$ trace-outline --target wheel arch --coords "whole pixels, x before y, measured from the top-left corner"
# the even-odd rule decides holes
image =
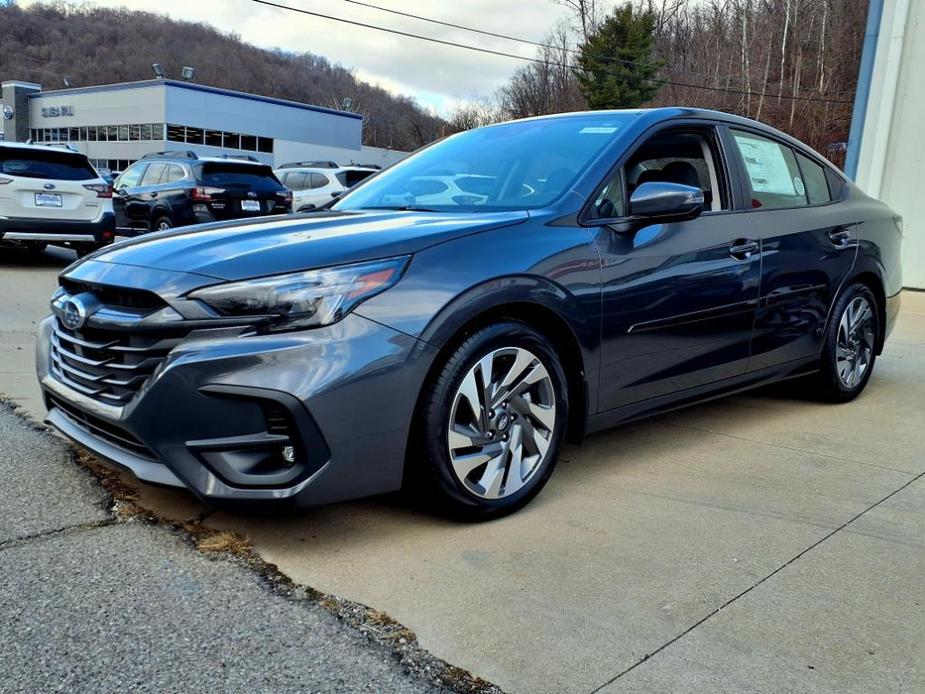
[[[570,408],[566,436],[569,441],[580,442],[584,435],[589,414],[596,397],[595,379],[597,373],[594,343],[594,327],[574,296],[546,278],[524,276],[503,278],[478,286],[447,304],[425,329],[420,337],[438,349],[417,394],[415,412],[419,409],[446,358],[470,335],[484,326],[505,319],[521,321],[544,333],[549,339],[560,358],[566,376]],[[412,426],[409,436],[415,437],[417,423]],[[409,445],[407,450],[412,452],[413,446]]]

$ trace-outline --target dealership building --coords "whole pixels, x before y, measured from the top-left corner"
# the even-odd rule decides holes
[[[274,166],[293,161],[328,160],[343,164],[357,163],[387,165],[400,158],[404,153],[362,146],[363,119],[361,114],[175,80],[161,78],[134,82],[44,91],[41,85],[19,81],[2,81],[2,139],[7,141],[64,142],[87,155],[97,167],[120,170],[149,152],[172,150],[191,150],[202,156],[249,155]]]

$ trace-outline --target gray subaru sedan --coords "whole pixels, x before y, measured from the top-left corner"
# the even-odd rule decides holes
[[[212,501],[312,505],[408,488],[439,511],[470,519],[496,518],[526,505],[549,480],[564,440],[640,417],[788,378],[831,403],[845,403],[863,392],[899,309],[901,223],[891,208],[865,195],[821,156],[791,137],[753,121],[713,111],[667,108],[554,115],[476,129],[441,140],[367,180],[325,209],[305,214],[203,225],[157,233],[101,250],[64,270],[38,341],[37,366],[51,425],[93,454],[129,469],[144,482],[181,487]]]

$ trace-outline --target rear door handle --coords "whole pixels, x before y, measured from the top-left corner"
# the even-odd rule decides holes
[[[828,237],[833,244],[840,247],[848,245],[851,240],[851,235],[849,230],[844,227],[835,227],[828,232]]]
[[[729,250],[729,255],[738,260],[746,260],[759,250],[759,242],[745,239],[741,239],[734,242]]]

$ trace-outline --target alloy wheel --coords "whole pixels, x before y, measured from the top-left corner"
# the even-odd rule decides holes
[[[513,495],[527,484],[542,466],[553,438],[556,421],[556,402],[555,389],[549,373],[540,359],[530,351],[521,347],[503,347],[492,351],[480,359],[465,375],[454,396],[449,419],[448,436],[449,456],[455,476],[470,493],[485,499],[500,499]]]
[[[836,342],[836,370],[842,386],[849,389],[855,388],[863,379],[870,365],[874,348],[874,311],[867,298],[858,295],[848,303],[840,319]]]

